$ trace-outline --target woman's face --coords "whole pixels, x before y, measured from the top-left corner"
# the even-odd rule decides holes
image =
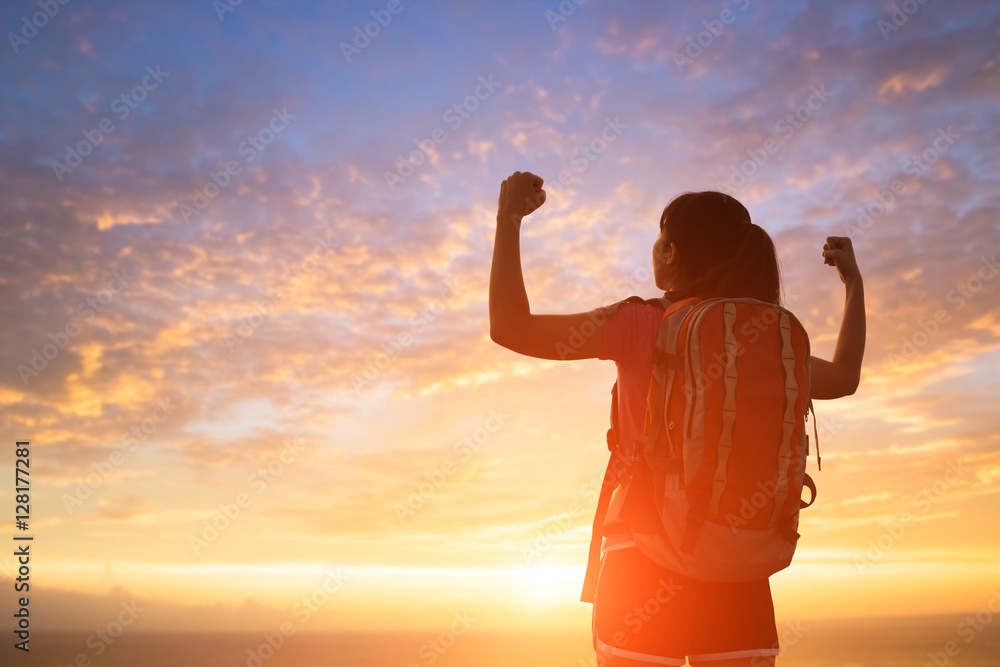
[[[654,279],[656,287],[664,291],[668,291],[672,288],[675,278],[675,272],[677,264],[677,245],[666,238],[666,229],[661,229],[660,233],[653,245],[652,252]]]

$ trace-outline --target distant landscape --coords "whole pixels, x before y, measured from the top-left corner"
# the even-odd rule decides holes
[[[93,663],[102,667],[254,667],[331,667],[407,667],[436,665],[440,667],[580,667],[597,664],[590,643],[589,628],[582,627],[577,631],[531,632],[472,632],[456,639],[454,645],[440,654],[419,650],[427,639],[427,633],[303,633],[291,637],[265,660],[254,663],[246,651],[262,642],[260,633],[127,633]],[[784,646],[776,664],[782,667],[942,667],[946,665],[977,666],[1000,665],[1000,623],[988,623],[967,642],[955,630],[965,616],[923,616],[869,619],[805,620],[798,625],[799,641]],[[68,666],[85,645],[86,633],[37,633],[32,644],[32,664]],[[778,620],[779,634],[795,638],[788,623]],[[944,652],[948,642],[955,641],[959,652],[949,658]]]

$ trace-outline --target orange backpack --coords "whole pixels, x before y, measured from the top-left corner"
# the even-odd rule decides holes
[[[638,548],[650,559],[682,575],[706,581],[746,581],[765,578],[790,565],[798,538],[799,509],[812,505],[817,488],[805,470],[809,444],[805,426],[810,408],[810,345],[806,331],[791,312],[770,302],[749,298],[714,298],[705,300],[691,297],[666,303],[653,355],[644,431],[633,447],[634,467],[628,479],[612,474],[612,463],[620,471],[622,458],[610,439],[616,423],[614,402],[609,440],[612,455],[599,504],[582,600],[591,601],[600,557],[599,537],[612,490],[621,483],[625,497],[619,518],[628,522]],[[800,500],[803,485],[812,491],[809,503]]]

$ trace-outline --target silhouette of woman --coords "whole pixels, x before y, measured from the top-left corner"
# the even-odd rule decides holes
[[[592,631],[598,665],[610,667],[682,665],[730,667],[774,665],[779,647],[769,580],[729,583],[698,581],[668,570],[644,556],[632,539],[627,522],[606,522],[601,562],[592,599],[585,587],[583,600],[594,601]],[[630,449],[643,430],[652,354],[663,309],[654,304],[628,301],[577,314],[531,314],[520,265],[519,234],[521,220],[546,202],[542,178],[527,172],[515,172],[501,183],[489,293],[490,332],[492,341],[521,354],[544,359],[571,360],[596,358],[616,361],[619,449],[627,450],[622,460],[631,460]],[[664,209],[652,254],[655,283],[671,301],[682,298],[749,297],[780,305],[780,276],[775,247],[766,230],[752,223],[748,210],[735,199],[718,191],[680,194]],[[846,288],[844,315],[832,362],[811,356],[810,396],[815,399],[833,399],[854,393],[859,383],[866,334],[863,285],[849,237],[827,237],[822,252],[824,263],[835,267]],[[594,331],[581,340],[580,331]]]

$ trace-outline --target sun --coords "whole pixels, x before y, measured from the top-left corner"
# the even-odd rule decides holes
[[[516,579],[519,583],[524,599],[540,606],[556,606],[562,601],[575,601],[579,600],[584,574],[580,567],[572,566],[542,566],[532,567],[517,568]]]

